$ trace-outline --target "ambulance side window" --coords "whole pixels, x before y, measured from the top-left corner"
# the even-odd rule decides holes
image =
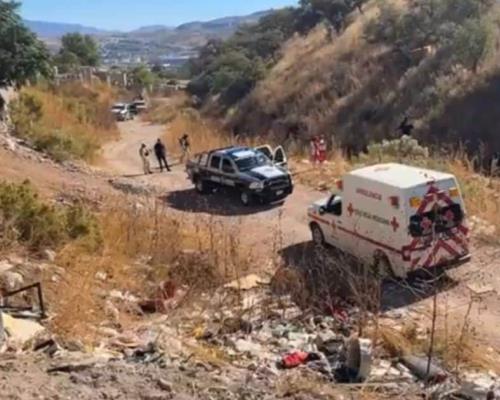
[[[341,216],[342,214],[342,201],[341,197],[337,196],[332,196],[327,207],[327,211],[332,214],[337,216]]]
[[[341,216],[342,214],[342,200],[340,200],[336,202],[332,205],[332,213],[337,216]]]

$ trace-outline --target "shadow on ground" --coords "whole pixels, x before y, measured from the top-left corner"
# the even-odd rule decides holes
[[[408,306],[431,297],[436,293],[442,293],[453,289],[458,283],[449,277],[443,270],[435,271],[432,277],[428,271],[417,271],[408,276],[406,280],[387,279],[382,281],[364,268],[352,257],[341,253],[331,248],[323,248],[319,249],[311,242],[304,242],[284,248],[280,253],[285,265],[299,271],[305,279],[308,292],[321,301],[326,298],[337,298],[342,301],[355,302],[363,301],[372,302],[376,298],[380,299],[379,304],[381,311],[387,311]]]
[[[166,202],[168,206],[181,211],[196,213],[204,213],[222,216],[240,216],[256,214],[280,207],[284,201],[267,205],[254,205],[246,207],[240,204],[238,194],[232,191],[221,190],[209,195],[200,195],[193,189],[186,189],[172,192],[161,198]]]

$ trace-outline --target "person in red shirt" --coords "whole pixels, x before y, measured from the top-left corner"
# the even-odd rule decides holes
[[[318,151],[318,160],[320,164],[322,164],[326,161],[327,155],[327,144],[325,139],[324,136],[321,136],[319,140],[317,145]]]

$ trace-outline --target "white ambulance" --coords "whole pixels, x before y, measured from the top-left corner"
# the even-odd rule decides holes
[[[366,264],[371,265],[381,274],[405,278],[410,271],[450,264],[460,264],[470,259],[468,231],[464,202],[456,178],[450,174],[398,164],[381,164],[353,171],[337,182],[338,193],[315,203],[308,210],[308,217],[313,239],[316,244],[328,244],[356,257]]]

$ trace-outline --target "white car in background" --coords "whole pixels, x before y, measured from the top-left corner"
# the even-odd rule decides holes
[[[112,108],[111,111],[112,113],[115,117],[117,121],[125,121],[133,119],[133,116],[130,110],[130,108],[128,104],[124,103],[115,103]]]

